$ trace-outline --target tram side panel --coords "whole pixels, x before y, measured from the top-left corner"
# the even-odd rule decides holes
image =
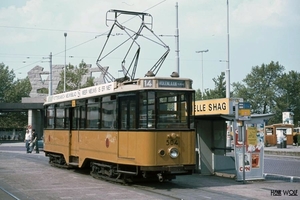
[[[44,130],[44,152],[49,152],[59,154],[65,155],[64,156],[67,163],[69,162],[69,148],[70,150],[69,141],[69,132],[66,130]]]
[[[82,167],[85,160],[89,159],[128,165],[143,166],[155,166],[178,165],[195,165],[194,146],[194,131],[158,131],[139,132],[131,131],[126,132],[108,131],[72,131],[71,141],[69,144],[69,135],[67,130],[45,130],[45,152],[51,152],[63,155],[67,163],[69,163],[69,156],[79,157],[78,167]],[[171,147],[177,147],[179,151],[179,157],[175,158],[170,157],[168,152]],[[177,141],[170,139],[172,133],[176,134]],[[160,155],[161,150],[165,151],[165,155]],[[69,153],[69,149],[71,149],[71,153]]]
[[[118,161],[119,164],[127,164],[141,166],[156,166],[179,165],[195,165],[194,146],[195,145],[194,138],[195,134],[194,131],[147,131],[143,132],[141,131],[139,132],[120,132],[119,135]],[[168,151],[172,148],[177,148],[179,151],[179,156],[176,158],[171,158]],[[160,153],[163,151],[164,153]]]
[[[117,162],[117,150],[118,144],[117,146],[118,136],[117,131],[81,131],[79,134],[78,152],[79,158],[79,168],[83,165],[85,160],[88,159],[108,162],[115,163]]]

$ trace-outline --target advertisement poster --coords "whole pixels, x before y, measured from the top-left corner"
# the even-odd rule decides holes
[[[247,124],[243,127],[244,129],[245,137],[245,141],[244,145],[239,141],[235,141],[235,152],[237,176],[237,180],[243,180],[243,171],[245,171],[245,180],[252,180],[263,179],[263,169],[264,147],[264,124]],[[243,152],[244,149],[244,154]],[[243,158],[244,155],[244,160]]]
[[[244,158],[245,168],[245,172],[250,172],[251,170],[250,164],[251,165],[250,155],[249,153],[245,153]],[[239,153],[239,166],[238,170],[239,172],[243,172],[243,154],[241,153]]]

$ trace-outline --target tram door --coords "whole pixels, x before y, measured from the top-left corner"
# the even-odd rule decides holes
[[[70,133],[69,138],[70,143],[69,144],[70,152],[70,156],[77,156],[78,154],[78,150],[79,132],[79,122],[78,122],[80,114],[80,107],[72,107],[69,109],[70,117]]]
[[[136,106],[138,105],[136,102],[136,96],[127,96],[125,97],[120,97],[119,100],[119,141],[119,148],[118,156],[124,158],[131,158],[129,159],[135,158],[136,146],[136,131],[133,130],[136,129],[137,124],[136,119],[136,113],[137,111]]]

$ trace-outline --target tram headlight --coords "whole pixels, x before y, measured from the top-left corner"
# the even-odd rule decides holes
[[[177,158],[179,155],[179,150],[176,148],[172,148],[169,150],[169,154],[171,158]]]

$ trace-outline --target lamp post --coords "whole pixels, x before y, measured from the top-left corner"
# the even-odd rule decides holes
[[[230,82],[229,84],[230,79],[229,77],[230,71],[228,67],[229,65],[229,61],[227,60],[219,60],[219,62],[226,62],[227,64],[227,68],[225,72],[226,82],[226,98],[230,98]]]
[[[227,57],[228,55],[227,61],[226,78],[226,98],[230,98],[230,56],[229,39],[229,1],[227,0]]]
[[[203,82],[203,53],[205,53],[209,51],[208,49],[206,50],[196,51],[196,53],[201,53],[202,65],[201,69],[202,67],[201,71],[202,75],[202,91],[201,89],[202,95],[202,100],[203,98],[203,93],[204,95],[203,87],[204,83]]]
[[[64,33],[65,41],[65,58],[64,73],[64,92],[66,92],[66,41],[67,33]]]

